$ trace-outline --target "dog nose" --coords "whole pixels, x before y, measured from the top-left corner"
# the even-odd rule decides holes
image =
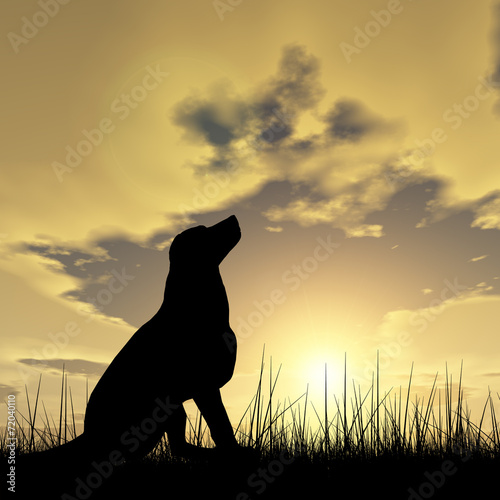
[[[235,215],[232,215],[226,219],[226,221],[230,221],[231,223],[235,224],[235,225],[239,230],[239,223]]]
[[[209,228],[216,231],[220,229],[221,230],[236,230],[240,232],[240,229],[238,221],[235,215],[232,215],[227,218],[212,226]]]

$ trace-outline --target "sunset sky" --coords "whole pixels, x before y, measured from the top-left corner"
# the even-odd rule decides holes
[[[367,388],[379,350],[383,388],[406,386],[413,361],[415,391],[425,394],[438,371],[440,388],[447,365],[457,382],[463,360],[465,394],[478,421],[488,390],[500,392],[500,5],[489,0],[396,0],[348,2],[344,0],[219,1],[201,0],[132,2],[115,0],[29,1],[6,4],[0,20],[2,71],[2,130],[0,200],[0,274],[1,307],[0,396],[17,393],[21,411],[25,383],[33,396],[42,372],[42,396],[48,412],[57,415],[63,362],[80,424],[83,420],[86,380],[90,389],[125,342],[159,307],[168,270],[168,247],[173,237],[188,226],[213,224],[234,213],[240,221],[242,239],[220,267],[230,301],[231,324],[240,341],[235,376],[222,391],[232,422],[236,424],[254,393],[264,344],[267,370],[272,355],[273,373],[282,365],[278,395],[295,399],[309,387],[312,398],[321,402],[324,367],[327,362],[330,394],[340,394],[346,353],[348,378]]]

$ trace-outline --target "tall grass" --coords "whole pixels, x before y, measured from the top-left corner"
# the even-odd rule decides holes
[[[258,449],[265,459],[285,450],[311,463],[339,460],[369,460],[380,456],[422,458],[469,454],[483,458],[500,458],[500,430],[495,409],[496,397],[489,393],[484,405],[480,420],[477,424],[471,420],[462,385],[462,369],[456,387],[447,369],[444,390],[437,388],[437,375],[427,397],[412,394],[413,364],[410,373],[408,386],[381,393],[380,388],[380,375],[377,362],[377,371],[373,375],[370,387],[363,393],[353,380],[351,389],[347,379],[347,362],[344,367],[343,394],[338,398],[330,395],[327,383],[327,365],[325,371],[323,408],[317,408],[309,397],[309,388],[296,400],[277,401],[275,394],[281,369],[274,370],[271,357],[269,368],[269,380],[267,384],[264,375],[265,364],[263,353],[256,391],[235,429],[239,444]],[[24,416],[17,410],[18,453],[28,453],[54,447],[77,436],[72,395],[63,369],[58,420],[49,417],[42,401],[40,410],[41,375],[39,380],[35,397],[31,399],[25,387],[28,413]],[[187,437],[193,445],[212,446],[208,428],[198,412],[193,421],[189,419]],[[164,437],[150,456],[156,460],[171,460],[167,441]],[[0,437],[0,455],[5,456],[7,439],[5,430]]]
[[[412,395],[413,364],[411,370],[407,387],[381,393],[379,368],[373,375],[371,385],[365,393],[352,381],[352,389],[348,391],[347,362],[344,367],[343,393],[339,399],[334,395],[332,406],[327,384],[327,368],[325,364],[324,399],[324,408],[317,408],[309,399],[309,390],[295,401],[275,401],[274,394],[280,371],[273,378],[272,361],[269,371],[269,393],[264,396],[263,389],[264,360],[263,360],[256,392],[236,429],[238,438],[242,445],[255,447],[265,455],[271,455],[276,451],[285,449],[311,461],[324,460],[368,459],[381,456],[420,458],[470,454],[484,458],[500,457],[500,442],[499,423],[496,416],[495,401],[500,395],[493,397],[490,391],[486,400],[479,423],[473,423],[464,395],[461,369],[458,384],[454,389],[452,376],[446,371],[444,390],[437,389],[437,374],[434,380],[428,397]],[[315,418],[315,426],[305,417],[311,413],[311,407]]]
[[[27,386],[25,384],[25,391],[27,410],[27,415],[16,409],[15,415],[16,421],[17,454],[23,454],[50,449],[73,439],[77,436],[77,431],[75,419],[73,400],[71,389],[68,385],[67,376],[63,369],[60,399],[60,409],[57,423],[53,417],[48,415],[44,403],[41,402],[43,414],[40,410],[40,394],[42,375],[40,375],[34,401],[29,395]],[[0,436],[0,452],[2,456],[6,453],[7,435],[7,430],[4,428]],[[68,404],[69,402],[71,415],[68,416]]]

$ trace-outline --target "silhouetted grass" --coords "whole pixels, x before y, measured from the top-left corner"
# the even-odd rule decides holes
[[[272,359],[269,368],[269,382],[265,380],[263,354],[258,384],[254,395],[235,429],[237,439],[242,446],[252,447],[260,452],[259,467],[243,471],[240,476],[232,469],[236,464],[227,465],[229,472],[225,475],[219,464],[213,469],[205,464],[197,464],[172,457],[165,436],[148,457],[139,464],[127,464],[114,478],[117,491],[131,492],[131,477],[148,477],[148,487],[161,489],[168,471],[174,471],[180,487],[191,481],[208,481],[207,474],[220,474],[218,486],[230,483],[232,488],[219,491],[220,497],[248,499],[253,498],[303,498],[297,495],[301,491],[310,496],[315,489],[349,486],[352,498],[362,498],[376,489],[381,480],[385,498],[411,498],[411,491],[429,493],[428,483],[434,488],[431,496],[446,498],[462,498],[469,487],[476,493],[479,487],[486,487],[489,477],[493,481],[500,462],[500,431],[495,409],[495,404],[499,395],[488,394],[479,423],[473,422],[465,400],[461,370],[457,386],[446,370],[444,391],[436,389],[437,374],[428,397],[412,395],[413,365],[407,386],[381,393],[378,366],[369,388],[363,392],[353,381],[351,389],[347,379],[347,363],[344,370],[343,393],[340,397],[330,396],[327,385],[327,366],[325,372],[323,408],[317,407],[310,400],[308,390],[296,400],[278,401],[275,394],[281,367],[273,374]],[[58,420],[50,419],[40,399],[41,376],[35,397],[31,400],[26,387],[28,415],[17,414],[18,455],[51,448],[74,438],[76,433],[72,396],[63,370]],[[208,429],[198,412],[194,421],[188,421],[188,441],[199,446],[212,446]],[[428,479],[434,473],[438,478],[440,469],[448,462],[453,464],[453,474],[443,475],[446,482],[438,486]],[[0,456],[7,456],[5,432],[0,438]],[[92,498],[101,498],[97,490]],[[194,497],[202,492],[191,490]]]

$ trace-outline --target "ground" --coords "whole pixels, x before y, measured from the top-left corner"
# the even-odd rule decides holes
[[[452,499],[489,498],[498,485],[496,478],[500,464],[500,459],[469,459],[465,462],[459,457],[429,459],[382,457],[365,461],[357,459],[351,462],[344,460],[319,461],[315,463],[298,457],[276,454],[274,458],[267,458],[251,464],[214,462],[195,463],[184,461],[167,461],[157,462],[146,459],[114,471],[108,478],[99,480],[96,475],[89,480],[92,492],[90,500],[119,498],[170,499],[191,499],[216,498],[220,500],[289,499],[321,499],[338,498],[361,499],[371,498],[419,500],[424,499]],[[82,498],[89,492],[84,489],[70,492],[72,498]]]

